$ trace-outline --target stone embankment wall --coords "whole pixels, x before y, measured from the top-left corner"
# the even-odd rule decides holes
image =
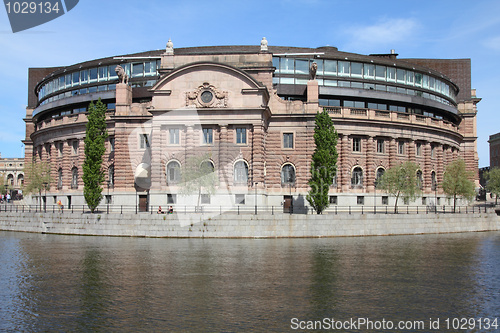
[[[413,214],[385,215],[381,214],[303,215],[278,214],[274,215],[247,215],[225,214],[210,217],[200,214],[177,214],[169,215],[147,214],[108,214],[32,213],[0,212],[0,230],[58,234],[111,236],[155,237],[232,238],[268,238],[291,237],[320,237],[398,235],[444,233],[489,231],[500,230],[500,217],[493,212],[469,214]]]

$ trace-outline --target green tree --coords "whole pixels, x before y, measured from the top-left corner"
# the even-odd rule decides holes
[[[197,207],[200,206],[200,200],[202,194],[212,195],[215,191],[218,180],[217,174],[211,161],[210,160],[210,154],[203,154],[199,155],[193,156],[186,160],[181,171],[182,177],[182,182],[181,195],[187,195],[195,193],[198,193]]]
[[[104,171],[102,168],[103,155],[105,151],[105,140],[108,136],[106,128],[106,122],[105,113],[107,109],[106,105],[99,100],[95,104],[91,102],[88,109],[88,121],[86,127],[86,136],[84,141],[85,147],[85,159],[83,165],[84,196],[87,204],[93,214],[103,197],[101,184],[105,181]]]
[[[315,118],[315,127],[314,140],[316,147],[312,156],[311,167],[311,177],[308,183],[311,188],[306,198],[317,214],[321,214],[329,205],[329,199],[328,195],[329,189],[333,182],[336,172],[336,165],[338,156],[336,148],[338,136],[331,118],[326,110],[321,111],[323,112],[318,112]]]
[[[51,181],[50,170],[50,165],[45,162],[37,162],[33,161],[25,166],[24,173],[26,178],[25,185],[22,192],[26,195],[27,194],[38,193],[40,199],[42,190],[47,190],[50,186]],[[41,198],[40,200],[40,209],[41,207]]]
[[[446,166],[445,171],[443,177],[442,187],[444,192],[449,196],[453,197],[453,212],[457,211],[456,210],[456,205],[457,197],[461,196],[466,198],[468,200],[472,200],[475,194],[475,187],[474,182],[470,179],[473,179],[473,175],[472,171],[466,170],[466,166],[464,160],[459,159],[452,162]]]
[[[499,204],[498,203],[498,197],[500,194],[500,168],[496,167],[498,168],[492,168],[491,170],[484,173],[484,176],[487,181],[486,187],[487,191],[488,191],[496,196],[495,205]]]
[[[416,174],[419,168],[417,164],[411,161],[407,161],[399,165],[387,169],[380,179],[377,187],[395,196],[396,198],[394,209],[394,212],[397,213],[397,204],[400,196],[404,198],[404,200],[414,200],[420,192],[419,182]]]

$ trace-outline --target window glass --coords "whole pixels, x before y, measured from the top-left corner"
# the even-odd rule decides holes
[[[429,77],[429,89],[434,90],[436,90],[435,85],[435,81],[436,81],[434,77]]]
[[[104,81],[108,79],[108,67],[99,67],[98,70],[98,77],[99,81]]]
[[[363,172],[361,168],[359,167],[355,167],[352,173],[351,181],[351,185],[356,186],[361,186],[363,183]]]
[[[378,84],[376,86],[375,84],[375,89],[378,91],[387,91],[387,86]]]
[[[395,82],[396,80],[396,69],[392,67],[388,67],[387,70],[387,81]]]
[[[247,143],[246,134],[246,128],[236,128],[236,143],[239,144],[245,144]]]
[[[375,84],[369,83],[364,83],[363,87],[365,88],[363,89],[371,90],[375,90]]]
[[[203,128],[203,144],[212,144],[213,142],[213,129],[211,128]]]
[[[384,66],[376,65],[375,72],[376,76],[374,77],[378,80],[382,80],[385,81],[386,79],[386,66]]]
[[[338,81],[338,85],[339,87],[343,87],[350,88],[351,86],[351,82],[347,81]]]
[[[375,65],[371,64],[364,64],[364,78],[373,79],[375,78]]]
[[[429,76],[427,75],[423,75],[422,86],[425,88],[429,88]]]
[[[235,163],[234,170],[234,181],[236,182],[243,183],[247,183],[248,181],[248,168],[247,164],[243,161],[239,161]]]
[[[75,72],[74,74],[73,72],[73,78],[72,80],[73,86],[78,85],[79,85],[80,79],[80,74],[79,72]]]
[[[64,89],[65,87],[65,76],[61,76],[59,79],[59,90]]]
[[[324,74],[327,75],[337,75],[337,61],[333,60],[325,60],[324,65]]]
[[[181,181],[181,171],[180,164],[176,161],[172,161],[168,163],[167,168],[167,180],[168,184],[173,184],[177,183]]]
[[[179,133],[179,129],[177,128],[173,128],[169,129],[169,142],[170,144],[174,144],[176,145],[180,143]]]
[[[309,74],[309,64],[308,60],[302,60],[296,59],[295,62],[295,73],[298,74]]]
[[[140,137],[140,147],[141,149],[150,148],[150,145],[149,138],[148,134],[141,134]]]
[[[279,61],[280,63],[280,58],[278,57],[273,57],[272,60],[273,64],[273,67],[277,68],[276,69],[276,73],[279,73],[280,72]]]
[[[346,61],[339,61],[338,64],[338,75],[341,76],[350,76],[350,62]]]
[[[335,80],[324,80],[324,86],[336,86],[334,87],[338,86],[338,82]]]
[[[362,87],[364,87],[362,82],[351,82],[351,88],[362,89],[364,88]]]
[[[383,153],[385,152],[384,141],[383,139],[377,139],[377,153]],[[378,179],[378,175],[377,173],[377,177]]]
[[[281,174],[281,180],[282,184],[291,184],[295,183],[295,170],[292,164],[286,164],[282,167]]]
[[[407,71],[406,74],[406,84],[410,85],[414,85],[414,72],[410,71]]]
[[[353,152],[360,152],[361,150],[361,139],[359,138],[353,138],[353,142],[352,149]]]
[[[142,77],[144,74],[144,64],[142,63],[134,63],[132,67],[132,77]]]
[[[403,69],[397,69],[397,74],[396,72],[397,78],[397,82],[400,83],[405,84],[406,80],[405,79],[406,71]]]
[[[350,108],[354,107],[354,101],[352,101],[344,100],[343,102],[343,106],[346,107],[350,107]]]
[[[280,72],[283,73],[288,73],[293,74],[294,72],[294,59],[292,58],[281,58],[280,63]]]
[[[112,65],[108,66],[108,71],[109,79],[113,79],[118,77],[116,73],[115,68],[118,66],[116,65]]]
[[[88,71],[86,70],[82,70],[84,71],[80,71],[80,83],[83,84],[88,82]]]
[[[287,149],[285,148],[291,149],[294,147],[293,138],[293,133],[283,133],[283,148]]]
[[[72,83],[72,75],[70,74],[66,74],[65,79],[65,87],[67,88],[71,87]]]
[[[362,63],[352,62],[351,65],[351,77],[362,77],[363,73],[363,65]]]
[[[420,73],[415,73],[415,85],[421,87],[422,85],[422,74]]]
[[[94,86],[89,88],[89,93],[92,93],[97,92],[97,86]]]
[[[90,82],[94,82],[97,81],[98,71],[98,69],[96,68],[92,68],[89,70],[89,74]]]
[[[317,75],[323,75],[324,71],[324,61],[321,59],[315,59],[314,62],[316,62],[318,67],[317,68]]]
[[[281,77],[280,79],[280,83],[283,84],[294,84],[294,78],[289,78]]]

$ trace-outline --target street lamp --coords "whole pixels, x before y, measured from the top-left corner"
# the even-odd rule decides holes
[[[43,183],[45,192],[44,199],[44,212],[46,212],[46,192],[48,183],[46,182]]]
[[[254,183],[255,191],[255,215],[257,215],[257,208],[258,210],[257,205],[257,188],[258,182],[256,182]]]

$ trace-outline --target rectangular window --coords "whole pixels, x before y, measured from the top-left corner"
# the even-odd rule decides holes
[[[361,139],[359,138],[353,138],[353,147],[352,145],[353,152],[361,152]]]
[[[293,74],[294,72],[294,59],[292,58],[281,58],[280,63],[280,73],[284,73]]]
[[[435,156],[435,146],[432,145],[431,148],[431,158],[434,158]]]
[[[140,149],[143,149],[150,148],[150,143],[148,134],[140,134]]]
[[[406,71],[403,69],[397,69],[397,74],[396,72],[397,78],[397,82],[400,83],[405,84],[405,77]]]
[[[422,143],[418,142],[416,144],[416,156],[421,156],[421,144]]]
[[[170,129],[169,130],[169,143],[172,145],[176,145],[180,144],[180,138],[179,129],[177,128],[172,128]]]
[[[106,81],[108,77],[108,67],[99,67],[98,70],[98,80],[101,81]]]
[[[167,204],[176,204],[177,202],[177,195],[175,194],[167,194]]]
[[[354,77],[361,78],[363,74],[363,65],[362,63],[352,62],[351,65],[351,77]]]
[[[236,143],[239,144],[245,144],[247,143],[246,132],[246,128],[236,128]]]
[[[302,60],[296,59],[295,62],[295,73],[298,74],[309,74],[309,64],[308,60]]]
[[[235,194],[235,204],[239,204],[244,205],[245,203],[245,194]]]
[[[346,61],[339,61],[338,64],[338,75],[341,76],[350,76],[350,62]]]
[[[386,66],[384,66],[376,65],[375,72],[376,76],[374,77],[378,80],[386,81]]]
[[[201,194],[201,204],[210,204],[210,195],[208,194]]]
[[[422,197],[422,205],[426,205],[426,197]]]
[[[329,203],[333,205],[337,205],[338,201],[338,197],[336,196],[329,196]]]
[[[283,133],[283,148],[288,149],[292,149],[294,148],[293,137],[293,133]]]
[[[324,73],[326,75],[337,75],[337,61],[333,60],[325,60],[324,66],[325,64]]]
[[[388,196],[382,196],[382,204],[384,205],[388,205]]]
[[[375,65],[369,64],[364,64],[364,78],[370,79],[374,79],[375,77]]]
[[[364,196],[357,196],[357,204],[360,205],[364,205]]]
[[[89,76],[90,82],[96,82],[98,77],[98,69],[96,68],[91,68],[89,71]]]
[[[72,143],[72,154],[74,155],[78,155],[78,150],[79,142],[78,140],[74,140]]]
[[[109,139],[110,145],[110,152],[114,152],[115,148],[115,139],[114,137],[110,137]]]
[[[383,154],[385,152],[384,141],[383,139],[377,139],[377,153],[381,153]]]
[[[132,69],[132,77],[142,77],[144,74],[144,64],[142,63],[134,63]]]
[[[212,144],[213,142],[213,129],[211,128],[203,128],[203,144]]]
[[[404,141],[398,141],[398,154],[403,155],[404,155],[405,151],[404,150],[404,143],[405,145]]]

